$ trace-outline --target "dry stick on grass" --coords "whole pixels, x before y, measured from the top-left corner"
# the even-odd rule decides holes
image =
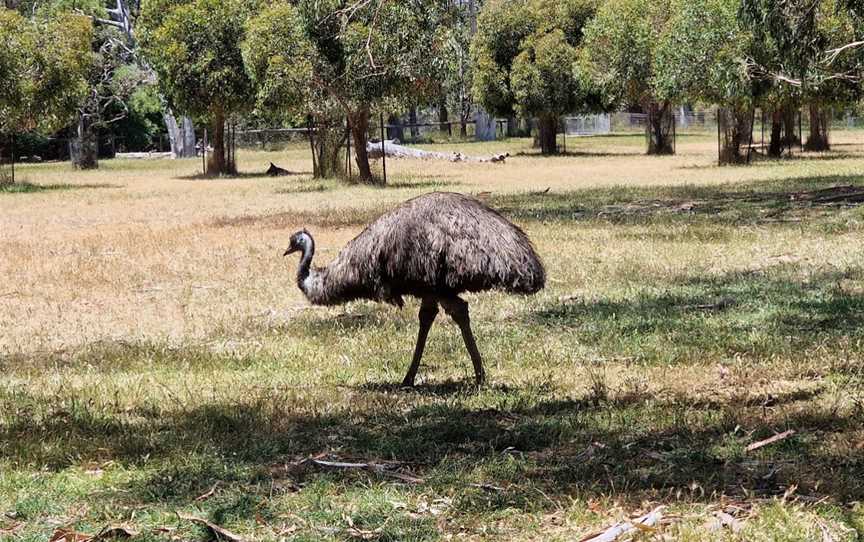
[[[334,469],[357,470],[365,470],[377,473],[386,476],[398,479],[407,483],[416,484],[426,483],[424,479],[387,470],[385,465],[370,463],[353,463],[328,461],[317,459],[307,459],[298,463],[299,466],[308,463],[321,467]]]
[[[203,494],[199,496],[194,499],[195,502],[201,502],[212,497],[215,493],[219,485],[218,480],[212,487],[212,488]]]
[[[782,433],[773,436],[763,440],[752,443],[745,448],[746,452],[751,452],[766,446],[785,439],[790,437],[797,433],[793,430],[789,430]]]
[[[189,521],[205,527],[212,533],[216,540],[232,542],[247,542],[244,538],[210,522],[202,518],[177,512],[178,517],[179,519]]]
[[[580,540],[579,542],[614,542],[624,535],[636,529],[650,531],[654,531],[654,525],[658,524],[661,520],[664,507],[660,506],[649,513],[635,519],[620,522],[616,524],[599,534],[593,534]]]

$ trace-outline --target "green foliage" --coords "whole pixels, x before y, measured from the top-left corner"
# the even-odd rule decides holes
[[[582,45],[584,26],[597,9],[596,1],[588,0],[569,0],[565,2],[553,2],[546,0],[500,0],[489,2],[482,11],[478,23],[478,31],[472,43],[471,53],[474,66],[473,93],[486,109],[497,115],[506,116],[516,113],[523,115],[559,115],[569,111],[590,109],[596,101],[593,89],[581,70],[576,67],[579,49]]]
[[[366,183],[373,180],[365,150],[366,127],[372,107],[389,107],[430,96],[439,88],[439,59],[443,46],[436,29],[440,14],[435,0],[387,1],[360,2],[348,6],[337,0],[301,0],[294,2],[276,1],[248,23],[244,55],[249,73],[257,88],[257,102],[262,113],[275,112],[283,116],[313,116],[318,130],[315,175],[328,175],[340,161],[337,156],[344,137],[344,118],[351,118],[352,127],[360,179]]]
[[[148,84],[139,87],[135,90],[124,104],[127,111],[126,116],[111,128],[113,132],[125,150],[133,151],[146,150],[156,148],[165,129],[162,118],[162,104],[155,84]]]
[[[440,103],[446,106],[448,112],[456,113],[460,121],[467,121],[470,117],[474,103],[471,91],[471,86],[473,75],[473,65],[471,61],[470,50],[472,15],[467,5],[453,4],[445,13],[444,24],[440,24],[438,29],[439,35],[438,39],[443,45],[442,54],[435,59],[440,64],[441,80]]]
[[[748,59],[751,78],[759,84],[758,89],[766,101],[802,98],[824,102],[848,102],[860,96],[861,90],[859,82],[864,70],[864,50],[859,47],[850,47],[841,54],[834,55],[830,52],[858,40],[864,27],[860,2],[844,0],[790,0],[782,3],[765,0],[743,0],[739,15],[742,23],[754,36],[755,44]]]
[[[106,2],[103,0],[48,0],[50,1],[37,3],[34,12],[44,16],[53,16],[61,14],[75,13],[104,18],[107,17]]]
[[[574,78],[572,66],[576,60],[576,49],[567,43],[562,30],[557,29],[543,36],[532,36],[527,39],[521,52],[514,61],[511,73],[511,85],[516,103],[516,111],[522,115],[528,115],[538,112],[565,112],[573,109],[576,105],[575,101],[579,88],[579,82]]]
[[[862,87],[859,79],[864,73],[864,51],[860,47],[850,49],[829,60],[824,60],[828,55],[827,51],[821,52],[817,58],[823,60],[812,66],[804,82],[804,92],[810,97],[821,101],[847,104],[862,98]],[[849,9],[844,9],[842,0],[822,0],[817,11],[816,31],[820,42],[826,50],[840,48],[859,39],[864,31],[864,12],[859,12]],[[839,74],[853,76],[848,78]]]
[[[94,61],[91,52],[92,24],[88,18],[70,14],[58,14],[48,19],[27,20],[14,11],[2,9],[0,13],[0,131],[57,130],[65,125],[86,97],[88,90],[87,77]]]
[[[588,25],[585,31],[585,44],[583,61],[603,90],[603,94],[609,102],[621,105],[645,104],[657,100],[655,61],[662,36],[666,32],[673,9],[671,0],[609,0],[602,5],[595,17]],[[674,89],[665,89],[669,93]]]
[[[254,0],[199,0],[174,2],[167,0],[155,0],[143,4],[140,21],[142,50],[159,77],[160,88],[168,99],[178,110],[200,117],[209,117],[217,110],[228,112],[246,109],[254,94],[252,83],[243,68],[243,60],[240,47],[245,35],[245,23],[254,5]]]
[[[442,46],[435,33],[435,3],[429,0],[416,0],[409,2],[373,2],[357,6],[354,10],[345,9],[342,2],[302,0],[296,2],[276,1],[248,23],[248,37],[244,49],[247,66],[259,89],[259,103],[271,107],[301,104],[309,111],[331,109],[325,102],[334,101],[344,110],[357,110],[385,100],[404,100],[430,94],[437,84],[433,60]]]
[[[316,95],[310,83],[314,75],[314,66],[322,61],[312,58],[318,53],[306,33],[303,19],[295,6],[286,2],[270,5],[247,24],[247,38],[242,47],[246,68],[257,89],[257,106],[264,111],[278,111],[289,117],[299,117],[298,113],[315,110]]]
[[[740,27],[738,16],[740,2],[736,0],[678,0],[674,6],[673,15],[666,30],[660,38],[652,69],[656,91],[660,98],[675,101],[684,100],[742,106],[752,101],[753,92],[745,61],[753,46],[752,35]]]

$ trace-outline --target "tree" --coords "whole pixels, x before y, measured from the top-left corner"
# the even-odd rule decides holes
[[[838,51],[837,55],[826,60],[826,53],[818,53],[808,76],[803,79],[802,91],[809,116],[809,133],[804,148],[809,151],[825,151],[830,149],[829,126],[832,106],[850,104],[860,99],[862,95],[861,76],[864,66],[862,51],[851,50],[844,54],[843,47],[853,42],[864,28],[860,19],[853,10],[845,9],[841,3],[833,1],[822,1],[818,7],[816,18],[816,31],[818,39],[818,47],[824,51]]]
[[[126,118],[129,112],[128,104],[137,89],[141,87],[148,79],[148,73],[137,66],[127,36],[110,26],[97,25],[93,40],[94,60],[88,77],[89,89],[86,99],[78,109],[74,135],[70,140],[70,155],[73,165],[80,169],[90,169],[97,168],[99,155],[98,134],[109,129],[114,124]]]
[[[655,57],[654,85],[659,99],[672,102],[700,102],[719,105],[718,121],[723,127],[723,146],[720,153],[720,163],[742,163],[747,158],[740,153],[741,145],[749,142],[752,126],[752,113],[754,105],[754,90],[744,61],[753,45],[752,35],[740,27],[738,16],[739,0],[675,0],[672,17],[660,39]]]
[[[647,116],[648,144],[648,154],[672,154],[674,150],[671,134],[673,120],[672,101],[662,98],[656,86],[657,78],[655,57],[673,12],[671,0],[607,0],[585,30],[584,62],[602,89],[607,101],[618,106],[639,105]]]
[[[583,27],[597,10],[594,0],[568,0],[564,2],[554,2],[550,0],[500,0],[487,2],[480,14],[477,33],[472,41],[471,52],[474,67],[473,94],[485,109],[496,115],[511,117],[515,114],[538,117],[542,154],[553,154],[557,152],[556,134],[560,116],[566,112],[592,110],[599,106],[599,100],[588,79],[578,65],[578,55],[583,39]]]
[[[196,140],[194,126],[191,118],[184,116],[178,120],[164,98],[157,93],[158,110],[167,133],[173,158],[194,158],[196,154]],[[137,45],[134,33],[135,20],[140,10],[141,0],[112,0],[114,7],[107,10],[108,19],[98,18],[98,24],[115,27],[125,34],[131,50],[137,54]],[[136,134],[124,129],[129,127],[120,127],[119,131],[126,141],[140,146],[143,141]],[[149,68],[138,60],[141,70],[148,75],[148,80],[143,86],[149,86],[155,78]],[[136,115],[135,105],[142,105],[141,100],[134,100],[134,95],[129,97],[128,104],[131,108],[130,115]],[[153,137],[158,129],[148,122],[145,130]],[[131,124],[140,124],[141,118],[129,120]],[[156,109],[151,109],[151,114],[157,113]]]
[[[243,54],[247,70],[257,89],[257,99],[256,104],[259,114],[277,118],[290,125],[309,124],[313,159],[313,177],[326,178],[336,176],[341,170],[340,150],[345,141],[344,112],[327,92],[323,92],[323,85],[310,84],[317,78],[315,68],[325,62],[316,58],[318,52],[310,36],[306,33],[307,25],[297,7],[287,2],[279,2],[265,9],[247,24],[247,38],[243,45]]]
[[[370,117],[374,106],[397,105],[431,95],[437,85],[436,62],[430,61],[440,55],[441,45],[434,30],[439,17],[438,2],[431,0],[390,1],[372,0],[347,4],[340,0],[276,0],[250,24],[250,43],[255,43],[254,47],[247,47],[247,62],[254,71],[254,77],[266,94],[276,93],[291,97],[285,104],[291,107],[298,80],[306,87],[307,98],[300,107],[314,119],[316,125],[334,126],[336,114],[346,119],[350,127],[360,181],[366,183],[377,182],[371,172],[366,146]],[[296,57],[297,40],[302,33],[304,44],[309,44],[308,57]],[[269,72],[261,68],[285,58],[288,66]],[[278,31],[279,16],[289,17],[293,28]]]
[[[254,0],[153,0],[143,5],[140,21],[142,51],[158,75],[160,88],[172,107],[196,117],[210,121],[213,150],[208,165],[208,171],[217,174],[231,174],[236,172],[236,165],[226,159],[225,124],[232,114],[246,111],[254,98],[253,85],[244,68],[241,47],[245,34],[245,25],[254,7]]]
[[[473,65],[470,54],[471,39],[476,28],[476,15],[474,2],[467,2],[463,0],[452,3],[447,10],[447,24],[440,25],[441,38],[444,48],[441,57],[441,94],[439,106],[439,122],[449,122],[449,112],[455,113],[460,125],[460,136],[464,138],[467,134],[467,124],[475,108],[472,92]]]
[[[28,20],[15,11],[2,8],[0,12],[0,132],[9,133],[36,131],[48,132],[57,130],[67,125],[86,98],[88,87],[87,77],[93,61],[90,48],[92,25],[88,18],[64,13]]]
[[[773,103],[770,155],[779,156],[785,146],[789,145],[790,134],[794,132],[794,113],[802,103],[808,105],[811,117],[811,133],[806,147],[812,150],[824,150],[828,147],[826,110],[831,104],[851,101],[860,96],[862,76],[864,69],[863,42],[857,39],[864,27],[862,20],[864,5],[858,0],[789,0],[782,2],[767,0],[743,0],[740,13],[743,23],[749,26],[759,45],[747,59],[751,77],[762,84],[767,101]]]

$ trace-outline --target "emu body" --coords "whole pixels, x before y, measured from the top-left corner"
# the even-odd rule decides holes
[[[458,296],[464,292],[476,292],[493,289],[524,295],[536,293],[545,286],[545,270],[530,241],[522,230],[476,199],[454,193],[432,193],[409,200],[376,220],[345,246],[336,258],[326,267],[312,267],[315,248],[314,238],[305,230],[295,233],[285,254],[302,252],[297,274],[297,285],[311,303],[319,305],[335,305],[358,299],[381,301],[402,307],[404,295],[421,299],[419,315],[420,328],[412,362],[403,381],[404,386],[413,386],[430,328],[436,317],[440,305],[459,327],[473,364],[477,383],[481,384],[485,376],[480,355],[471,330],[468,304]]]

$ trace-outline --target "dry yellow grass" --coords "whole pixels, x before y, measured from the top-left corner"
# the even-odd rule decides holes
[[[515,193],[550,188],[552,192],[624,185],[628,187],[695,185],[816,176],[830,163],[830,175],[858,174],[861,166],[862,135],[839,132],[837,149],[830,162],[816,160],[761,163],[749,168],[714,168],[712,141],[703,137],[679,144],[679,155],[672,157],[643,157],[639,138],[569,139],[569,150],[578,155],[552,158],[516,155],[502,165],[391,160],[389,170],[396,188],[341,187],[308,179],[308,175],[274,179],[264,177],[218,180],[196,180],[199,161],[105,162],[98,172],[76,172],[64,165],[23,167],[23,176],[36,184],[105,185],[100,188],[52,191],[0,198],[0,241],[2,288],[0,292],[0,353],[21,354],[73,348],[95,341],[166,339],[173,342],[206,338],[212,331],[263,313],[285,314],[304,303],[292,280],[294,262],[282,259],[279,254],[293,230],[309,225],[317,236],[322,261],[326,261],[375,214],[411,196],[434,189],[478,193]],[[854,259],[859,244],[852,236],[827,247],[818,237],[757,231],[758,241],[716,247],[669,245],[674,252],[650,255],[645,273],[668,273],[699,266],[709,273],[769,264],[771,257],[787,253],[790,241],[796,244],[796,257],[821,261]],[[585,228],[566,234],[567,251],[560,251],[561,236],[556,232],[532,231],[553,269],[551,284],[579,285],[582,292],[595,291],[594,276],[607,283],[635,263],[646,263],[639,237],[623,240],[604,228]],[[240,166],[243,171],[263,171],[271,159],[293,171],[308,172],[310,163],[303,147],[283,153],[241,152]],[[479,146],[475,153],[508,150],[514,154],[530,152],[523,140]]]

